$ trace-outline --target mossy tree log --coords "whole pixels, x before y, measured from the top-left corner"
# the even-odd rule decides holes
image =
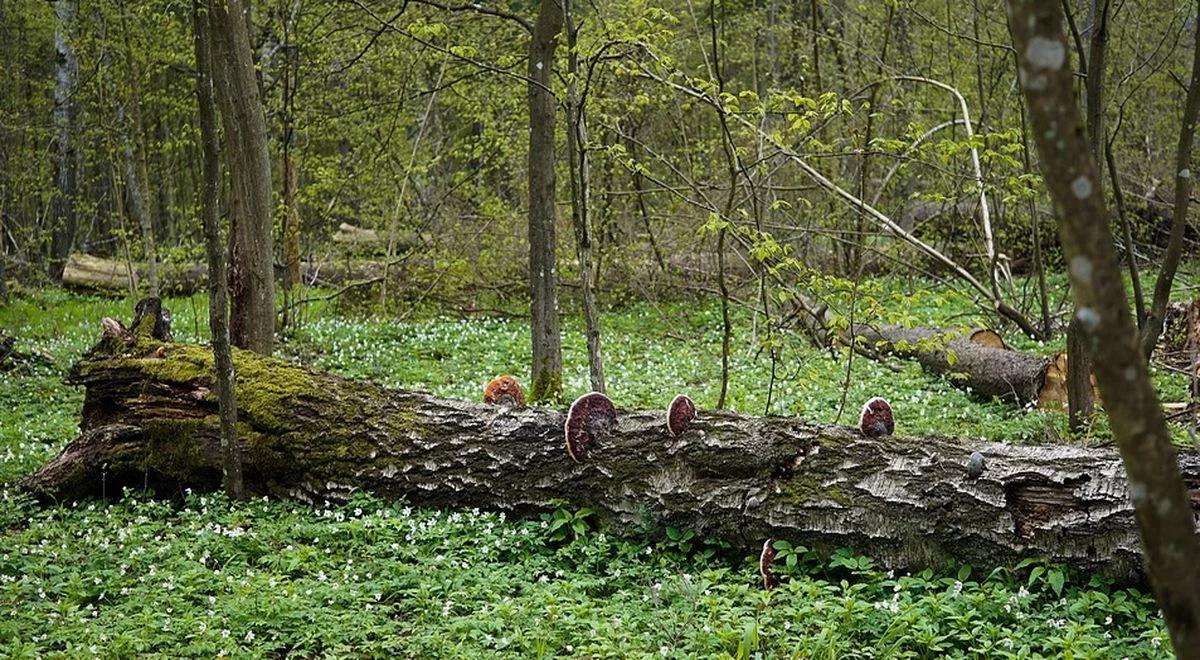
[[[1066,400],[1065,380],[1047,377],[1053,373],[1051,359],[1007,348],[998,333],[986,328],[964,333],[930,327],[907,328],[896,325],[872,326],[858,323],[851,328],[840,327],[828,307],[804,298],[798,298],[796,314],[801,326],[820,345],[829,346],[835,343],[855,347],[856,351],[874,359],[891,356],[917,361],[926,371],[947,377],[955,385],[987,399],[995,398],[1022,406],[1047,402],[1055,403]]]
[[[979,565],[1003,564],[1036,555],[1123,579],[1138,578],[1141,555],[1120,459],[1112,449],[1069,446],[1021,446],[942,438],[867,438],[849,427],[816,425],[793,417],[753,417],[704,411],[680,437],[668,437],[663,411],[620,411],[618,428],[581,463],[572,462],[563,444],[563,410],[512,409],[383,388],[301,368],[284,361],[237,350],[234,356],[247,492],[309,501],[340,500],[359,490],[435,507],[478,507],[530,515],[560,505],[593,508],[613,530],[657,532],[673,526],[749,548],[772,536],[827,550],[849,546],[896,567],[938,566],[950,556]],[[210,349],[154,339],[156,323],[142,319],[125,335],[111,333],[75,365],[69,381],[87,388],[80,436],[22,485],[42,498],[59,500],[120,494],[123,486],[150,486],[166,496],[185,488],[217,490],[221,481],[218,415]],[[1200,457],[1189,452],[1180,459],[1194,504],[1200,504]],[[971,479],[965,466],[975,450],[987,459],[983,475]]]

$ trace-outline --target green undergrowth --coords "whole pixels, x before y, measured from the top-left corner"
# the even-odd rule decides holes
[[[0,657],[133,656],[268,656],[541,657],[943,657],[1160,657],[1167,654],[1165,632],[1149,597],[1036,564],[986,575],[957,565],[914,576],[888,575],[848,550],[830,558],[784,548],[789,580],[771,595],[761,591],[752,555],[708,545],[681,529],[661,543],[614,538],[595,528],[587,511],[554,513],[545,521],[513,521],[488,513],[423,511],[364,498],[341,508],[267,502],[231,504],[216,496],[40,507],[18,500],[10,486],[0,496]],[[736,307],[728,407],[750,414],[800,415],[818,422],[854,423],[861,402],[878,394],[892,399],[901,434],[985,438],[1007,442],[1084,441],[1066,436],[1064,416],[977,399],[909,362],[879,362],[813,349],[804,337],[767,333],[762,320]],[[381,384],[476,400],[490,377],[506,372],[527,379],[529,334],[521,315],[463,319],[436,310],[399,321],[392,314],[346,319],[318,306],[280,342],[279,359]],[[102,316],[130,320],[133,302],[48,291],[24,292],[0,309],[0,326],[19,339],[21,350],[44,352],[50,359],[0,376],[0,483],[13,482],[50,459],[75,433],[83,393],[62,383],[70,363],[97,340]],[[608,391],[622,408],[660,408],[677,392],[687,392],[704,408],[716,406],[720,372],[720,309],[714,300],[621,304],[602,317]],[[928,283],[887,280],[860,285],[894,312],[881,320],[964,329],[988,322],[979,308]],[[564,397],[570,399],[589,389],[582,321],[568,313],[564,320]],[[207,301],[195,296],[167,301],[177,341],[191,345],[206,339]],[[261,400],[242,399],[247,414],[278,415],[278,397],[306,385],[243,368],[240,377],[270,380]],[[186,380],[208,369],[208,349],[186,346],[182,372],[162,375]],[[1185,400],[1186,382],[1166,374],[1155,374],[1164,400]],[[1014,346],[1047,355],[1062,348],[1004,333]],[[1102,441],[1108,432],[1101,416],[1089,435]],[[777,349],[773,378],[769,347]]]
[[[540,521],[513,521],[495,513],[416,510],[362,496],[339,508],[264,501],[230,504],[219,496],[191,496],[180,502],[155,501],[132,494],[120,504],[86,503],[64,507],[35,507],[7,500],[0,556],[0,646],[7,657],[129,657],[156,654],[173,657],[645,657],[828,658],[865,657],[1164,657],[1169,644],[1148,595],[1101,584],[1073,585],[1061,572],[1036,564],[984,574],[964,565],[912,575],[878,571],[869,559],[844,551],[824,559],[793,545],[781,546],[782,587],[763,592],[754,557],[699,542],[677,529],[659,544],[614,537],[592,527],[588,512],[553,512]]]

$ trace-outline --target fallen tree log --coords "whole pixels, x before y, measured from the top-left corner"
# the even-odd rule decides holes
[[[145,278],[145,267],[137,263],[131,276],[129,263],[77,252],[70,256],[64,270],[62,283],[72,289],[105,295],[125,295]],[[377,277],[384,269],[384,262],[377,260],[332,258],[324,261],[304,261],[301,265],[301,276],[304,284],[311,286],[339,286],[350,282],[363,281]],[[207,283],[207,265],[199,263],[159,263],[160,288],[164,295],[190,295],[204,290]],[[391,271],[397,279],[403,278],[404,270],[393,266]],[[282,279],[283,267],[277,267],[276,277]]]
[[[986,399],[995,398],[1021,406],[1034,405],[1050,408],[1060,408],[1066,400],[1066,380],[1056,377],[1057,369],[1065,371],[1065,353],[1052,359],[1010,349],[997,332],[987,328],[964,332],[928,327],[907,328],[897,325],[871,326],[863,323],[839,330],[829,308],[798,296],[796,313],[805,332],[821,345],[829,346],[836,342],[874,359],[890,356],[917,361],[926,371],[947,377],[953,384]]]
[[[827,551],[848,546],[895,567],[939,566],[950,557],[980,565],[1006,565],[1032,555],[1125,580],[1138,580],[1142,563],[1137,531],[1119,456],[1112,448],[1013,445],[943,438],[867,438],[852,428],[813,424],[794,417],[753,417],[704,410],[679,437],[668,436],[663,411],[619,411],[617,428],[577,464],[564,448],[563,410],[515,409],[394,390],[305,369],[277,359],[236,351],[234,357],[247,491],[308,501],[343,500],[357,490],[434,507],[477,507],[526,515],[560,506],[591,507],[613,530],[660,532],[669,526],[750,548],[773,536]],[[106,318],[106,337],[76,364],[68,380],[86,388],[80,436],[21,485],[40,497],[57,500],[119,495],[123,486],[149,486],[168,496],[184,488],[216,490],[221,482],[217,408],[209,348],[165,342],[165,326],[154,313],[127,330]],[[1195,505],[1200,505],[1200,457],[1190,451],[1179,460]],[[968,471],[969,458],[978,450],[986,462]]]

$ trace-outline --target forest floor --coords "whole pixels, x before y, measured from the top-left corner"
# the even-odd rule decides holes
[[[895,657],[986,656],[1162,657],[1170,654],[1165,630],[1149,595],[1034,562],[987,572],[967,566],[948,566],[911,576],[883,572],[849,549],[826,558],[785,544],[785,584],[773,593],[761,591],[755,558],[672,529],[666,541],[613,537],[594,527],[588,511],[558,510],[537,521],[513,521],[493,513],[429,511],[363,497],[344,505],[313,509],[281,501],[230,502],[214,494],[166,502],[135,494],[121,501],[37,507],[0,485],[0,657],[160,654],[172,656],[383,655],[450,657],[641,656]],[[773,337],[779,356],[774,369],[752,315],[736,310],[729,407],[746,413],[800,415],[819,422],[855,423],[860,403],[877,394],[890,398],[898,414],[898,434],[980,437],[1013,442],[1069,441],[1063,415],[979,400],[905,361],[882,363],[814,350],[802,336]],[[278,353],[318,368],[394,386],[475,400],[492,375],[527,372],[528,328],[520,316],[462,319],[433,312],[404,319],[341,316],[330,306],[317,306],[284,341]],[[61,380],[72,361],[96,340],[102,316],[129,319],[132,302],[51,291],[25,292],[0,309],[0,326],[18,338],[20,349],[44,352],[51,360],[0,375],[0,484],[10,483],[40,466],[73,437],[83,396]],[[682,390],[703,408],[716,405],[720,368],[720,312],[714,301],[627,305],[603,315],[604,347],[609,393],[620,406],[659,408]],[[874,282],[871,296],[888,300],[911,323],[968,328],[985,322],[978,311],[929,284]],[[564,330],[565,390],[569,399],[589,388],[581,320],[569,317]],[[202,296],[169,300],[177,341],[204,340],[208,301]],[[1184,401],[1186,381],[1162,372],[1155,377],[1164,401]],[[1018,348],[1047,354],[1062,348],[1008,336]],[[1101,418],[1090,435],[1108,435]]]

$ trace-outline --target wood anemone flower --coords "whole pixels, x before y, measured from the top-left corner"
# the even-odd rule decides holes
[[[697,415],[697,410],[693,401],[687,396],[679,393],[671,402],[667,410],[667,429],[670,437],[676,437],[682,434]]]
[[[880,397],[874,397],[866,402],[863,407],[860,416],[859,428],[863,435],[873,438],[888,436],[894,432],[894,416],[891,405],[884,399]]]
[[[503,375],[492,379],[486,386],[483,399],[486,403],[525,409],[526,403],[523,391],[517,380],[512,375]]]
[[[780,581],[778,576],[774,574],[773,567],[776,556],[776,551],[773,545],[775,539],[769,538],[764,542],[760,556],[759,571],[763,581],[763,589],[770,590],[780,585]]]
[[[566,447],[571,458],[577,462],[583,460],[598,441],[608,436],[616,426],[617,419],[615,406],[603,393],[592,392],[578,398],[570,407],[564,427]]]

